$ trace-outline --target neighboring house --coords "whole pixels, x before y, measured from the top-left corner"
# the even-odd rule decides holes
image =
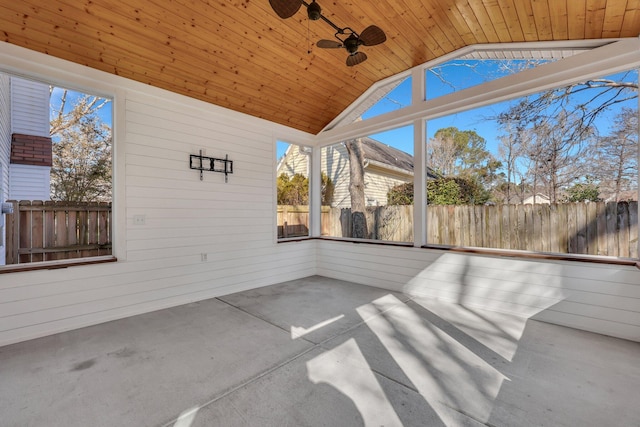
[[[0,73],[0,202],[11,200],[50,200],[50,171],[52,163],[52,150],[49,117],[49,85]],[[5,265],[5,245],[4,214],[0,214],[0,265]]]
[[[362,138],[365,163],[365,174],[364,178],[366,203],[370,206],[386,205],[388,191],[395,186],[413,181],[413,157],[402,151],[370,138]],[[334,183],[334,194],[331,206],[335,207],[346,208],[350,207],[348,154],[344,144],[336,144],[322,149],[321,168]],[[284,173],[290,176],[299,173],[307,176],[309,168],[309,157],[311,150],[291,144],[277,165],[277,175]],[[429,173],[427,178],[435,178],[435,174]]]
[[[535,194],[528,197],[521,203],[524,204],[550,204],[551,202],[550,198],[547,196],[543,194],[539,193]]]

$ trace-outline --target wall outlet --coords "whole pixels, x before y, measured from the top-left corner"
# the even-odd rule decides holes
[[[133,224],[136,225],[145,225],[146,221],[146,219],[145,215],[134,215],[133,218]]]
[[[201,253],[201,262],[206,262],[207,260],[207,253]]]

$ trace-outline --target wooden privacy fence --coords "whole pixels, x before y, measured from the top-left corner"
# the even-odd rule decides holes
[[[584,254],[610,256],[629,258],[638,258],[638,201],[632,202],[605,202],[522,205],[470,206],[430,206],[427,212],[428,242],[437,244],[523,250],[558,253]]]
[[[278,205],[277,210],[278,238],[284,238],[306,236],[309,234],[309,210],[308,206],[282,205]]]
[[[407,205],[401,205],[397,206],[385,206],[367,207],[365,215],[367,223],[368,239],[403,242],[409,242],[413,241],[413,206]],[[352,229],[352,217],[350,208],[330,208],[321,215],[321,235],[343,237],[352,237],[351,233]]]
[[[45,201],[12,201],[14,214],[6,214],[6,264],[14,264],[105,255],[111,254],[111,203],[80,203]]]
[[[372,239],[395,241],[413,241],[412,215],[413,211],[412,206],[380,206],[367,208],[366,218],[369,229],[369,234]],[[278,238],[306,236],[309,234],[309,206],[278,205],[277,216]],[[347,237],[351,237],[351,209],[331,208],[327,206],[321,206],[321,235]]]
[[[638,258],[638,202],[603,202],[555,204],[476,206],[450,206],[432,205],[427,208],[427,240],[429,244],[523,250],[558,253],[585,254],[633,258]],[[406,242],[413,242],[413,206],[380,206],[367,208],[366,215],[370,239]],[[321,235],[351,238],[351,210],[323,207],[321,217]],[[296,207],[296,216],[286,215],[284,209],[278,217],[279,226],[285,222],[291,227],[300,224],[304,230],[304,235],[308,235],[308,206]]]

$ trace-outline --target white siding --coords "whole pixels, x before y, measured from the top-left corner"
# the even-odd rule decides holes
[[[203,103],[12,46],[0,43],[0,63],[10,64],[22,55],[27,68],[35,73],[49,73],[54,64],[60,71],[53,74],[62,80],[74,74],[85,89],[115,96],[115,213],[114,240],[118,262],[47,271],[0,274],[0,345],[6,344],[119,318],[315,274],[315,241],[277,244],[275,234],[275,139],[280,138],[308,143],[310,135]],[[204,172],[204,180],[200,181],[198,171],[189,169],[189,154],[196,154],[203,148],[208,156],[223,157],[226,153],[234,163],[234,172],[225,185],[223,173]],[[133,225],[133,215],[145,215],[145,225]],[[207,261],[201,261],[201,254],[207,254]]]
[[[12,133],[16,133],[29,135],[50,137],[49,109],[49,85],[16,77],[11,77],[12,112],[11,116],[12,122]]]
[[[640,270],[634,267],[572,262],[558,262],[492,257],[416,248],[393,247],[342,242],[318,241],[318,274],[325,276],[465,305],[497,311],[513,313],[535,319],[636,341],[640,341]]]
[[[336,144],[331,146],[323,148],[321,158],[321,168],[333,182],[335,187],[332,207],[347,208],[351,206],[349,191],[349,163],[347,150],[344,144]],[[365,182],[365,199],[368,205],[387,205],[387,191],[396,185],[412,180],[411,176],[407,175],[403,177],[381,167],[369,165],[365,168],[364,184]]]
[[[333,182],[334,186],[334,193],[331,207],[347,208],[351,206],[349,191],[349,165],[348,154],[344,144],[336,144],[328,147],[324,147],[321,151],[321,168]]]
[[[9,199],[14,200],[50,200],[50,167],[18,164],[9,164]]]
[[[8,192],[8,167],[10,159],[11,139],[11,135],[10,92],[10,79],[8,75],[0,73],[0,194],[6,199]]]
[[[369,165],[365,170],[365,174],[364,178],[366,203],[370,206],[382,206],[387,204],[387,195],[390,189],[396,186],[413,180],[413,176],[409,175],[402,177],[398,175],[390,173],[380,168]]]
[[[277,177],[283,173],[290,177],[294,176],[296,174],[301,174],[307,178],[309,175],[310,149],[306,148],[302,148],[302,152],[300,146],[296,145],[289,145],[285,154],[279,163],[277,173]]]
[[[10,102],[10,79],[8,75],[0,73],[0,204],[8,199],[9,189],[9,166],[11,142],[11,125]],[[4,265],[6,256],[4,245],[6,240],[4,224],[5,218],[0,218],[0,265]]]

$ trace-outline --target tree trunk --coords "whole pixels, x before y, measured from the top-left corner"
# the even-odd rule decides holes
[[[366,206],[364,190],[364,154],[361,139],[355,139],[344,142],[348,153],[350,168],[350,173],[349,190],[351,202],[352,230],[352,237],[357,238],[368,238],[368,233],[365,213],[366,211]]]

